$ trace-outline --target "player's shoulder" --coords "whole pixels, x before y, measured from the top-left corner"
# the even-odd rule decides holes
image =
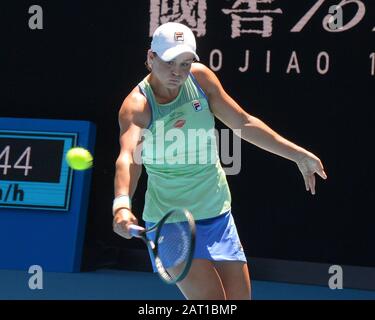
[[[196,62],[192,64],[191,70],[192,74],[196,77],[208,77],[213,73],[207,66],[202,63],[198,62]]]
[[[147,104],[147,100],[146,98],[141,92],[138,86],[137,86],[132,89],[132,90],[125,98],[123,102],[121,107],[120,112],[137,112],[141,111],[145,109]]]
[[[147,98],[143,95],[138,86],[136,86],[125,98],[120,108],[119,113],[119,120],[128,120],[139,123],[143,123],[148,124],[150,116],[150,111],[148,105]]]
[[[199,84],[205,92],[209,93],[215,89],[220,85],[220,83],[217,77],[213,71],[205,65],[201,63],[193,63],[191,70],[191,72],[198,82]]]

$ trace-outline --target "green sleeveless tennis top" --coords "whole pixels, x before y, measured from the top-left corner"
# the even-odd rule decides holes
[[[143,213],[143,220],[150,222],[157,222],[170,210],[176,208],[187,208],[193,215],[196,220],[214,217],[226,212],[231,208],[231,196],[225,173],[220,163],[216,143],[214,114],[210,110],[207,98],[203,91],[191,73],[181,88],[175,100],[167,104],[158,104],[156,100],[151,87],[146,78],[138,84],[140,89],[147,99],[152,112],[152,117],[149,127],[144,130],[142,149],[142,161],[148,175],[147,190],[145,196],[145,203]]]

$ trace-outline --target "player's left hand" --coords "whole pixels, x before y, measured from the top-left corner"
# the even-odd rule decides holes
[[[327,179],[327,176],[325,172],[322,164],[319,158],[309,151],[305,151],[301,156],[296,162],[297,165],[302,174],[305,183],[306,191],[310,190],[313,195],[315,194],[315,172],[324,179]]]

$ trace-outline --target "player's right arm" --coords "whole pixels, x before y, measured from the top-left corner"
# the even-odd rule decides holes
[[[147,128],[151,119],[151,114],[146,99],[139,90],[137,86],[125,99],[120,109],[118,118],[120,129],[120,152],[116,162],[116,169],[114,183],[114,187],[115,197],[122,195],[128,195],[131,199],[135,192],[140,175],[142,171],[142,164],[140,160],[141,140],[143,129]],[[126,238],[130,238],[128,227],[132,224],[137,224],[138,220],[131,210],[122,207],[114,212],[113,228],[116,233]]]

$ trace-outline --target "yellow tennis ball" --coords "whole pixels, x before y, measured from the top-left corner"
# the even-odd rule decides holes
[[[73,147],[67,152],[66,157],[66,161],[71,168],[75,170],[85,170],[91,167],[92,167],[93,162],[93,158],[91,154],[87,149],[80,147]]]

